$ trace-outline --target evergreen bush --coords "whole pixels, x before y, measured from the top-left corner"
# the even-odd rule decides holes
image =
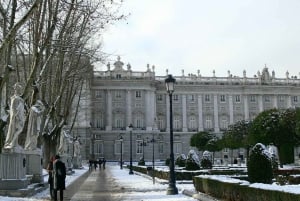
[[[249,159],[247,164],[248,174],[249,181],[252,183],[265,183],[269,184],[272,182],[273,176],[272,162],[272,158],[271,154],[267,151],[264,145],[260,143],[257,143],[252,149],[250,153]]]
[[[141,158],[138,163],[138,165],[143,166],[145,166],[145,162],[144,158]]]
[[[186,159],[185,155],[183,154],[182,154],[176,158],[175,165],[178,165],[180,167],[185,167]]]
[[[212,169],[212,164],[211,160],[210,160],[207,158],[203,158],[201,161],[201,167],[205,169]]]

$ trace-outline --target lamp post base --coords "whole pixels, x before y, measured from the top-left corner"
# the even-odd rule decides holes
[[[176,186],[174,185],[169,184],[169,188],[168,186],[166,194],[169,195],[173,195],[178,194],[178,190]]]
[[[129,172],[129,176],[130,175],[134,174],[132,170],[130,170]]]

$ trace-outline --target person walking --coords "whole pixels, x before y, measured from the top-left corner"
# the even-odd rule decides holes
[[[53,180],[53,163],[55,159],[55,158],[56,157],[52,156],[49,161],[49,162],[47,166],[48,176],[48,181],[50,193],[51,200],[55,199],[54,198]]]
[[[53,164],[53,179],[54,197],[54,201],[57,201],[57,191],[61,192],[60,193],[60,201],[63,201],[63,192],[65,189],[66,168],[65,164],[60,160],[60,156],[58,155],[56,155],[55,158],[55,160]]]

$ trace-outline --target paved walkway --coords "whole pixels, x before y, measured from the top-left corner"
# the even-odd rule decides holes
[[[122,201],[122,193],[124,193],[121,187],[120,187],[115,183],[113,178],[110,173],[109,169],[102,170],[90,171],[88,172],[77,180],[67,188],[64,198],[64,200],[69,201]]]
[[[109,166],[104,170],[99,170],[99,169],[87,172],[70,185],[68,186],[64,196],[64,201],[118,201],[127,200],[126,195],[132,191],[132,189],[125,188],[118,184],[113,176],[110,171]],[[209,196],[200,193],[198,197],[193,197],[201,201],[217,201],[214,199]],[[189,193],[187,191],[186,195],[193,196],[193,192]]]

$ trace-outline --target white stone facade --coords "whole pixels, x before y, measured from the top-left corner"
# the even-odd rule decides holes
[[[119,160],[121,147],[120,136],[123,137],[122,147],[124,160],[128,161],[130,152],[129,132],[128,125],[132,123],[133,127],[133,161],[139,160],[144,154],[146,161],[151,161],[153,156],[153,147],[150,141],[154,137],[155,141],[154,148],[155,160],[169,158],[169,130],[170,112],[169,97],[166,92],[165,81],[166,76],[155,76],[154,67],[147,66],[146,72],[133,72],[129,63],[124,70],[124,64],[119,57],[112,67],[109,63],[106,71],[95,71],[91,84],[91,127],[87,136],[89,143],[86,148],[90,153],[85,154],[87,158],[93,155],[97,158],[104,157],[108,160]],[[245,70],[242,77],[232,76],[229,72],[227,77],[216,77],[214,72],[212,77],[202,77],[199,70],[197,75],[192,74],[179,76],[173,75],[176,80],[175,90],[173,94],[173,113],[174,147],[175,157],[181,154],[187,154],[191,148],[189,145],[191,136],[199,131],[210,131],[220,136],[229,125],[239,120],[251,120],[262,111],[267,109],[296,107],[300,107],[300,79],[295,77],[289,77],[288,72],[285,78],[276,78],[273,71],[271,75],[266,67],[254,77],[247,77]],[[228,150],[224,150],[216,157],[223,160],[230,156]],[[242,150],[233,157],[243,156],[244,154]],[[147,146],[142,146],[142,140],[148,141]]]

